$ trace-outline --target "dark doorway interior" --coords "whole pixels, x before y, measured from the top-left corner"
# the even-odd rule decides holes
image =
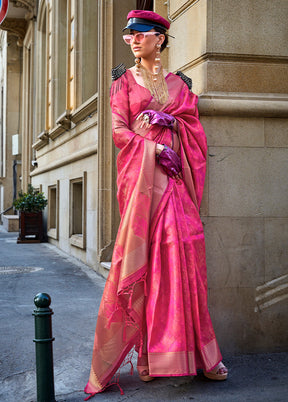
[[[141,10],[148,10],[153,11],[153,0],[137,0],[136,7],[136,9]]]

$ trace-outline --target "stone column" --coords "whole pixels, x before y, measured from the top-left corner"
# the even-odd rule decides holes
[[[110,108],[109,105],[109,90],[111,83],[112,54],[113,32],[113,4],[109,1],[102,0],[98,2],[98,24],[99,28],[98,57],[99,62],[98,71],[98,153],[98,204],[97,208],[98,214],[98,255],[99,261],[111,261],[113,246],[112,236],[113,216],[113,206],[115,205],[113,189],[114,154],[112,144]]]
[[[2,54],[1,61],[2,63],[0,75],[0,94],[1,98],[0,103],[1,106],[0,117],[1,130],[0,149],[1,154],[0,159],[1,167],[0,172],[2,192],[0,203],[0,212],[12,206],[14,189],[13,176],[15,174],[16,186],[15,190],[17,196],[20,189],[19,176],[17,166],[21,157],[21,142],[20,138],[21,130],[21,119],[19,101],[19,96],[21,92],[22,56],[22,48],[18,46],[17,37],[10,30],[6,20],[5,30],[7,30],[7,40],[3,34],[1,35]],[[19,135],[14,137],[14,141],[18,138],[18,154],[15,155],[16,149],[13,150],[13,135]],[[13,215],[13,209],[8,212]]]
[[[1,30],[6,30],[10,39],[11,49],[14,49],[14,53],[10,61],[8,61],[8,72],[17,69],[16,73],[12,80],[12,87],[16,87],[18,81],[22,87],[16,91],[13,88],[13,95],[8,95],[8,100],[7,104],[12,102],[18,111],[20,122],[16,131],[20,131],[22,135],[22,160],[21,175],[22,179],[21,188],[25,191],[30,180],[32,152],[32,136],[33,126],[31,113],[32,111],[30,101],[26,102],[31,94],[32,87],[31,80],[33,76],[33,65],[31,57],[26,55],[30,54],[30,49],[27,48],[27,40],[25,40],[27,32],[33,30],[34,22],[34,17],[36,9],[36,0],[31,0],[27,1],[19,0],[16,2],[10,2],[7,16],[1,25]],[[10,124],[15,125],[17,120],[10,118]],[[16,43],[18,49],[15,53],[15,48]],[[31,64],[26,62],[30,58]]]
[[[98,34],[98,58],[99,62],[98,69],[98,163],[98,244],[98,256],[99,262],[107,262],[111,261],[113,249],[119,223],[119,210],[116,195],[116,157],[117,151],[113,142],[112,133],[110,101],[111,69],[120,63],[124,63],[128,69],[133,64],[134,58],[131,53],[130,49],[124,42],[122,38],[122,29],[125,23],[128,11],[135,7],[135,0],[120,0],[114,2],[103,0],[99,1],[98,16],[98,23],[99,27]]]
[[[28,184],[30,183],[30,174],[33,169],[31,162],[34,158],[32,147],[34,141],[33,137],[35,112],[34,93],[35,88],[32,81],[31,77],[34,77],[34,35],[35,23],[30,21],[24,41],[23,54],[23,67],[22,90],[22,157],[22,187],[24,191],[27,191]]]
[[[170,33],[177,38],[170,41],[169,66],[170,71],[181,70],[193,79],[193,91],[200,95],[199,105],[200,117],[208,138],[208,168],[202,212],[206,236],[210,310],[219,342],[225,352],[277,351],[284,348],[288,329],[287,305],[288,217],[288,149],[288,64],[287,29],[288,1],[245,0],[238,2],[231,0],[197,0],[191,1],[169,0],[167,4],[167,13],[172,22]]]

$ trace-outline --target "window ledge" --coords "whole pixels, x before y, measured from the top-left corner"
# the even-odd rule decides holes
[[[73,234],[70,238],[70,243],[71,245],[79,248],[83,249],[87,248],[85,246],[84,238],[82,234]]]
[[[49,238],[54,238],[52,239],[58,240],[57,229],[55,228],[50,228],[47,233],[47,234]]]
[[[97,93],[91,97],[76,109],[71,113],[70,118],[72,122],[76,124],[78,123],[97,110],[98,93]]]
[[[107,270],[110,271],[111,267],[111,262],[102,262],[100,263],[101,267],[102,267]]]
[[[99,269],[99,273],[105,278],[107,279],[108,277],[111,266],[111,262],[101,262],[100,265]]]
[[[65,110],[65,112],[60,115],[56,121],[56,124],[62,126],[63,129],[65,130],[69,130],[71,127],[71,121],[70,116],[71,118],[71,114],[70,110]]]
[[[43,131],[38,135],[38,139],[32,146],[33,149],[37,151],[44,147],[45,146],[49,143],[48,133],[47,131]]]
[[[65,130],[61,125],[57,125],[57,126],[50,130],[49,134],[49,138],[53,140],[55,139],[63,133],[65,132]]]

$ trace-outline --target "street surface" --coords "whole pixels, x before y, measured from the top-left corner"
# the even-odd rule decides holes
[[[89,376],[91,358],[97,313],[104,286],[105,280],[88,267],[47,243],[37,244],[16,244],[17,233],[7,233],[0,225],[0,402],[33,402],[37,401],[36,390],[34,329],[34,318],[32,314],[34,307],[33,297],[40,292],[48,293],[52,300],[51,307],[55,313],[52,317],[54,340],[53,344],[54,360],[55,395],[57,402],[81,402],[85,397],[83,390]],[[288,353],[226,356],[223,350],[225,363],[230,370],[228,380],[223,382],[214,382],[206,379],[201,372],[197,377],[181,377],[161,378],[148,383],[142,383],[138,378],[135,365],[134,375],[130,376],[130,367],[121,369],[120,384],[125,394],[121,396],[118,388],[114,386],[102,393],[95,396],[91,401],[168,401],[231,402],[256,401],[283,402],[288,400]]]

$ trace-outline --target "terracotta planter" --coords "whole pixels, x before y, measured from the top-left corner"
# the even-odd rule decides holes
[[[20,212],[19,223],[19,236],[16,243],[38,243],[44,241],[43,226],[42,215],[42,211],[38,212]]]

